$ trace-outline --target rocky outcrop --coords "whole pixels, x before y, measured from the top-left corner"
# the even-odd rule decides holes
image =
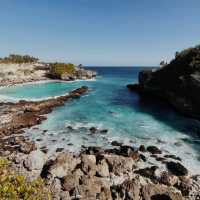
[[[74,72],[72,73],[67,73],[67,72],[62,74],[60,78],[62,80],[68,81],[79,80],[84,80],[91,79],[96,77],[96,72],[91,70],[87,70],[83,68],[80,68],[76,67]]]
[[[31,82],[52,80],[52,79],[68,81],[79,80],[84,80],[91,79],[96,77],[96,72],[92,70],[87,70],[82,67],[77,67],[73,65],[73,70],[71,71],[61,71],[59,75],[54,72],[56,71],[52,71],[52,63],[32,62],[34,63],[1,63],[0,61],[0,86],[10,86],[18,84],[29,83]],[[66,65],[68,64],[63,64]]]
[[[35,125],[39,124],[44,120],[47,118],[43,115],[50,113],[56,107],[64,105],[65,102],[79,97],[84,94],[89,90],[86,86],[82,86],[82,87],[72,91],[65,95],[57,97],[58,98],[51,98],[51,99],[34,102],[28,101],[20,101],[17,103],[0,103],[0,139],[4,136],[9,136],[13,134],[20,133],[23,131],[23,128],[28,128]]]
[[[200,92],[200,46],[195,46],[197,47],[187,49],[179,53],[177,52],[175,58],[168,64],[158,69],[148,70],[143,71],[139,73],[139,84],[131,84],[127,86],[130,90],[136,91],[142,94],[154,95],[168,101],[172,105],[173,105],[175,109],[184,114],[193,117],[200,119],[200,96],[198,95]]]

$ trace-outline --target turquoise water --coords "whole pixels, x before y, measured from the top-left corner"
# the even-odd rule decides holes
[[[50,152],[54,152],[57,147],[64,148],[74,151],[80,149],[81,145],[93,145],[108,146],[112,140],[118,140],[128,144],[138,146],[141,144],[150,145],[154,144],[160,147],[166,153],[176,154],[182,158],[185,165],[200,172],[200,159],[199,155],[200,149],[200,141],[197,135],[200,128],[200,122],[178,115],[167,105],[154,99],[144,99],[140,97],[135,93],[129,91],[126,87],[127,83],[137,82],[137,78],[138,72],[143,68],[109,68],[93,68],[98,72],[98,76],[96,80],[88,81],[64,82],[53,82],[11,87],[0,90],[0,97],[12,99],[38,99],[61,95],[71,90],[84,85],[89,87],[90,91],[79,99],[68,102],[62,107],[56,108],[52,113],[48,115],[48,119],[41,124],[37,129],[28,130],[27,133],[31,139],[37,140],[39,146],[47,146]],[[102,129],[107,129],[108,133],[91,135],[89,129],[92,126]],[[72,126],[73,130],[66,127]],[[44,133],[43,130],[49,131]]]

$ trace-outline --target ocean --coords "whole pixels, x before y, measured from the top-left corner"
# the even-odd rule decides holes
[[[32,128],[26,131],[26,136],[35,141],[40,146],[47,146],[50,154],[54,154],[57,148],[64,148],[71,151],[79,151],[82,145],[87,146],[97,146],[110,147],[110,142],[114,140],[120,141],[126,144],[138,147],[142,144],[146,145],[157,145],[165,154],[174,154],[182,158],[183,162],[189,169],[200,172],[200,139],[199,135],[200,127],[200,122],[196,120],[188,118],[178,114],[167,104],[156,99],[140,97],[137,93],[131,92],[126,88],[126,84],[136,83],[139,71],[145,68],[141,67],[94,67],[89,69],[97,71],[98,75],[96,80],[67,82],[50,82],[35,84],[27,84],[19,86],[4,88],[0,90],[0,98],[6,98],[10,100],[17,100],[22,99],[35,100],[62,95],[69,91],[84,85],[89,86],[89,92],[80,98],[66,103],[63,107],[56,108],[53,112],[48,115],[48,119],[36,128]],[[90,134],[90,127],[95,127],[102,130],[105,129],[109,132],[100,134]],[[46,133],[42,130],[48,130]]]

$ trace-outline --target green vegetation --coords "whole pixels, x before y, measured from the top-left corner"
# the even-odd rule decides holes
[[[65,73],[72,74],[75,72],[75,66],[73,64],[69,63],[68,64],[64,63],[52,63],[51,66],[51,74],[59,78],[61,77],[61,75]]]
[[[31,182],[26,182],[25,178],[22,176],[16,175],[11,169],[7,160],[3,158],[0,158],[0,199],[3,200],[16,200],[20,199],[25,200],[40,200],[51,199],[49,191],[46,188],[42,179],[37,179]]]
[[[10,54],[8,57],[0,58],[0,63],[15,63],[19,64],[26,63],[33,63],[38,61],[40,59],[27,55],[22,55],[14,54]]]

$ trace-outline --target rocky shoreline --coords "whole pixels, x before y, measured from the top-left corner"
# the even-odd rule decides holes
[[[37,62],[39,63],[23,63],[19,64],[15,63],[0,63],[0,87],[11,86],[19,84],[30,83],[38,82],[38,81],[59,80],[66,81],[83,80],[87,80],[92,79],[96,77],[96,73],[95,71],[87,70],[82,67],[79,67],[73,66],[74,71],[72,72],[74,73],[64,73],[59,77],[55,74],[51,72],[51,69],[53,64],[51,63],[43,63]]]
[[[192,48],[187,49],[180,52],[176,52],[175,58],[169,63],[157,69],[151,70],[145,70],[140,72],[138,78],[139,84],[130,84],[126,86],[132,91],[135,91],[141,94],[149,96],[149,95],[157,97],[169,103],[179,112],[187,116],[195,118],[200,119],[200,99],[199,95],[200,89],[200,45]]]
[[[47,118],[45,115],[51,112],[55,107],[64,105],[65,102],[82,96],[88,91],[87,87],[83,86],[63,96],[46,100],[36,102],[24,101],[20,101],[17,103],[0,103],[0,134],[1,146],[0,155],[8,159],[11,163],[12,168],[19,174],[23,175],[29,181],[39,177],[43,178],[52,195],[52,199],[73,200],[71,199],[90,200],[98,199],[105,200],[114,199],[118,200],[127,199],[145,200],[164,199],[174,200],[179,199],[197,199],[200,194],[200,175],[192,175],[181,163],[181,158],[170,154],[166,155],[162,154],[162,151],[155,146],[150,146],[146,147],[142,145],[138,148],[122,144],[115,140],[111,144],[114,148],[106,149],[98,147],[83,147],[80,153],[76,154],[64,151],[59,153],[55,158],[49,158],[46,149],[39,149],[34,141],[28,141],[23,135],[24,128],[29,128],[38,124]],[[154,159],[161,164],[158,166],[149,159]],[[97,132],[94,126],[90,133]]]

